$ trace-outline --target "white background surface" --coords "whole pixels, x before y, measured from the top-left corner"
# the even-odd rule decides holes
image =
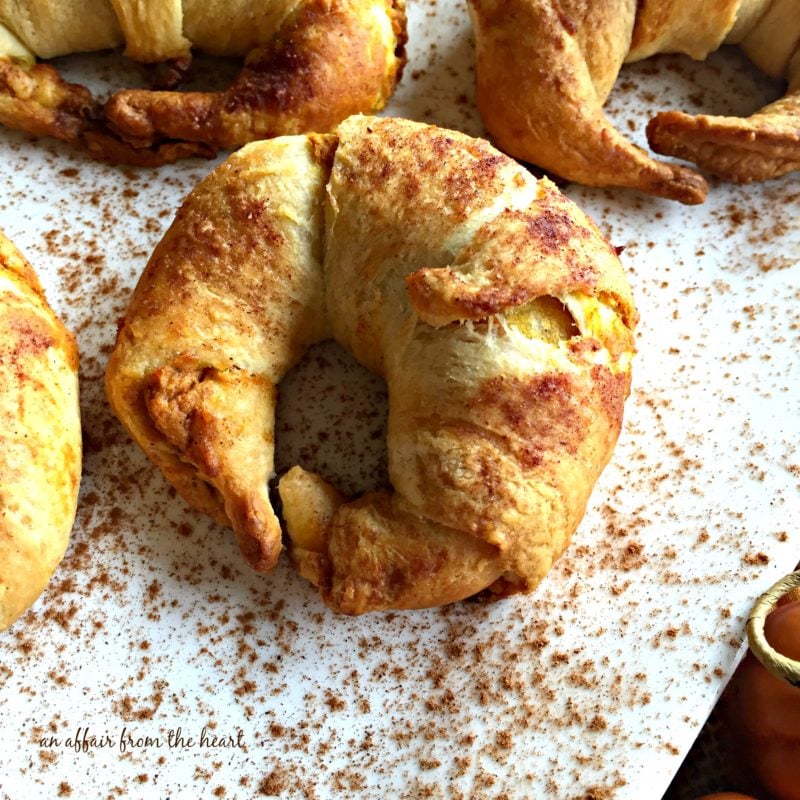
[[[285,797],[645,798],[661,796],[735,664],[743,634],[743,618],[753,598],[798,561],[799,486],[800,180],[797,175],[761,186],[731,187],[712,182],[709,202],[694,209],[621,191],[566,188],[623,251],[641,317],[634,384],[619,445],[569,550],[534,595],[493,604],[472,601],[441,610],[350,618],[334,617],[284,561],[268,578],[247,571],[231,534],[184,506],[126,436],[103,400],[102,371],[130,290],[181,199],[212,164],[193,161],[155,172],[102,167],[59,145],[1,131],[0,136],[0,225],[33,262],[57,311],[77,334],[82,353],[82,401],[86,446],[81,506],[68,555],[48,590],[28,614],[0,638],[0,786],[7,797],[253,797],[278,792]],[[282,389],[278,466],[300,459],[360,490],[380,476],[381,388],[334,347],[324,347]],[[411,1],[410,63],[387,112],[481,133],[473,105],[474,72],[469,23],[461,3]],[[617,123],[642,131],[649,113],[669,107],[748,113],[778,87],[761,82],[739,54],[721,54],[702,65],[668,56],[626,69],[609,106]],[[121,62],[107,56],[69,61],[69,68],[101,87]],[[204,725],[209,735],[238,740],[242,747],[217,748],[198,742]],[[168,747],[168,732],[179,729],[192,746]],[[152,739],[119,752],[124,733]],[[84,752],[67,741],[87,734],[97,738]]]

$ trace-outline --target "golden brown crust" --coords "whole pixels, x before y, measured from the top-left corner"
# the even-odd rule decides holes
[[[402,498],[387,492],[375,492],[340,507],[330,523],[327,533],[326,578],[320,587],[323,600],[336,611],[352,615],[393,608],[421,608],[453,602],[475,594],[490,585],[501,575],[502,563],[497,560],[497,548],[465,535],[460,529],[449,529],[419,515],[415,509],[408,509]]]
[[[78,399],[78,354],[75,341],[47,304],[40,285],[31,267],[0,231],[0,631],[12,624],[40,595],[63,556],[75,515],[81,468],[81,444]]]
[[[386,608],[413,608],[451,602],[492,586],[499,594],[532,589],[561,553],[582,516],[591,488],[614,448],[629,387],[636,312],[616,254],[591,223],[547,181],[538,181],[482,140],[404,120],[352,117],[327,138],[289,137],[246,147],[193,191],[142,276],[108,367],[107,387],[112,406],[133,435],[191,503],[207,508],[206,495],[195,495],[191,479],[214,487],[221,510],[243,542],[260,540],[262,525],[276,556],[280,535],[266,495],[271,468],[275,385],[311,342],[332,336],[387,381],[389,396],[388,454],[391,488],[349,502],[319,477],[294,468],[279,485],[294,562],[334,610],[351,614]],[[302,227],[288,243],[287,219]],[[276,180],[260,175],[268,165]]]
[[[664,112],[651,119],[647,129],[648,140],[654,151],[690,160],[720,178],[743,183],[771,179],[800,169],[800,87],[796,91],[765,107],[755,114],[745,118],[685,114],[681,112]]]
[[[218,93],[185,93],[132,90],[117,93],[106,106],[106,114],[112,128],[124,139],[148,146],[161,138],[203,142],[219,148],[232,148],[255,139],[311,131],[327,132],[348,115],[382,108],[392,91],[403,61],[393,55],[403,28],[401,13],[390,4],[387,8],[395,31],[393,41],[386,41],[386,30],[370,21],[372,2],[337,0],[307,0],[270,43],[251,52],[241,73],[226,91]]]
[[[437,327],[461,320],[481,320],[548,295],[578,292],[619,297],[621,306],[629,306],[628,289],[608,263],[616,261],[617,255],[582,212],[545,179],[540,182],[538,196],[528,208],[519,211],[505,210],[479,230],[453,267],[417,270],[406,278],[411,305],[423,321]]]
[[[275,387],[259,375],[254,376],[234,367],[224,371],[199,365],[196,359],[185,356],[156,371],[145,383],[143,391],[144,403],[154,426],[197,472],[198,477],[215,486],[225,499],[225,517],[230,520],[242,552],[256,570],[270,569],[276,563],[281,541],[276,537],[270,509],[263,492],[257,491],[237,470],[238,462],[246,459],[252,467],[254,454],[248,444],[257,435],[266,451],[273,447],[273,432],[263,411],[265,397],[267,407],[275,407]],[[269,469],[265,466],[260,472],[262,478]]]
[[[39,135],[53,135],[86,148],[97,160],[153,166],[189,156],[212,156],[217,148],[233,148],[256,139],[312,131],[330,131],[347,115],[382,109],[400,77],[405,60],[406,20],[403,0],[272,0],[263,11],[272,23],[253,27],[267,38],[253,42],[241,72],[225,92],[190,92],[127,90],[116,93],[102,108],[96,107],[86,88],[64,83],[52,68],[25,64],[0,55],[0,123]],[[174,3],[145,5],[113,0],[127,38],[129,55],[146,60],[159,57],[185,59],[189,42],[179,35],[179,5]],[[217,22],[228,13],[223,4],[214,10]],[[238,11],[248,19],[255,13],[246,3]],[[170,77],[179,79],[184,69],[171,70]],[[220,48],[227,52],[233,44]]]
[[[109,0],[119,21],[126,44],[125,54],[134,60],[142,62],[159,62],[189,56],[191,43],[183,34],[183,0]]]
[[[280,550],[281,529],[269,503],[267,483],[273,470],[275,383],[299,359],[306,346],[325,336],[324,320],[306,309],[322,304],[321,233],[323,190],[334,143],[328,136],[273,140],[244,147],[194,189],[151,258],[133,296],[107,369],[106,386],[112,407],[134,437],[188,502],[234,528],[242,551],[255,570],[271,570]]]
[[[601,111],[605,95],[599,94],[590,67],[601,59],[588,59],[583,47],[591,38],[586,6],[578,2],[554,3],[549,0],[469,0],[476,38],[477,62],[477,98],[480,115],[499,147],[515,157],[535,163],[560,176],[589,185],[630,187],[690,204],[704,201],[707,187],[701,176],[682,166],[655,161],[622,136]],[[635,4],[625,0],[613,3],[620,13],[609,19],[608,46],[615,50],[608,60],[619,69],[630,42]],[[566,23],[563,12],[565,5],[574,8]],[[606,91],[608,82],[607,71],[601,87]]]
[[[682,166],[656,161],[626,140],[607,120],[601,108],[623,60],[637,60],[658,52],[682,52],[701,59],[727,41],[740,44],[757,65],[771,74],[785,76],[800,42],[800,20],[794,0],[681,0],[632,2],[628,0],[587,3],[582,0],[511,0],[469,0],[476,35],[478,106],[485,124],[502,149],[562,176],[589,185],[628,187],[691,204],[704,201],[707,187],[701,175]],[[659,115],[648,128],[648,138],[654,151],[691,160],[718,176],[739,181],[763,180],[797,169],[798,155],[796,115],[791,95],[779,103],[769,105],[747,119],[694,117],[674,112]]]

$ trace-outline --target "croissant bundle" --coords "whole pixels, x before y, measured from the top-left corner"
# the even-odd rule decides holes
[[[244,555],[257,571],[271,570],[282,547],[281,525],[269,502],[268,484],[273,472],[275,406],[279,381],[313,343],[333,337],[387,382],[389,395],[388,458],[391,487],[349,501],[322,478],[295,466],[278,484],[293,562],[335,610],[353,615],[375,609],[424,607],[459,600],[489,587],[498,594],[532,590],[566,546],[617,438],[629,385],[636,314],[617,254],[588,219],[547,180],[538,180],[483,141],[405,120],[354,117],[341,124],[335,134],[287,137],[247,145],[198,185],[186,200],[140,278],[108,365],[105,385],[112,406],[126,428],[189,503],[233,527]]]
[[[75,341],[47,304],[33,269],[0,231],[0,631],[11,625],[40,595],[64,555],[75,516],[81,469],[81,439],[78,400],[78,355]]]
[[[91,0],[56,2],[49,0],[0,0],[0,124],[43,136],[53,136],[86,148],[98,160],[155,166],[187,156],[212,156],[218,148],[234,148],[256,139],[314,131],[329,131],[350,114],[381,109],[391,94],[405,62],[405,0],[234,0],[230,2],[191,0]],[[127,56],[141,62],[167,62],[158,80],[170,89],[180,82],[190,64],[192,47],[219,56],[245,56],[244,68],[225,91],[211,92],[128,89],[118,92],[101,108],[85,87],[65,82],[51,65],[35,64],[35,59],[117,47],[123,44]]]
[[[758,68],[770,76],[788,80],[787,95],[746,118],[696,115],[673,111],[656,114],[647,127],[648,142],[654,151],[688,160],[720,178],[740,182],[767,180],[800,169],[800,1],[792,0],[606,0],[589,4],[581,0],[469,0],[477,47],[477,90],[480,115],[499,146],[511,155],[539,165],[570,180],[590,185],[627,187],[688,203],[704,202],[708,185],[699,173],[682,165],[656,160],[627,140],[606,118],[602,109],[624,62],[640,60],[656,53],[679,52],[701,60],[724,44],[738,44]]]

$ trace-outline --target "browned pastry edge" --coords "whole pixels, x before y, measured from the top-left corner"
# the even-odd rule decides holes
[[[406,277],[406,284],[412,306],[421,319],[431,325],[439,326],[462,320],[477,321],[548,295],[551,286],[567,266],[572,278],[570,290],[597,293],[595,260],[598,256],[596,244],[617,256],[592,220],[586,218],[576,225],[573,203],[547,180],[541,180],[541,196],[525,212],[505,210],[477,234],[472,244],[464,251],[458,264],[452,267],[417,270]],[[478,286],[459,274],[458,266],[475,258],[487,261],[488,280]],[[617,310],[625,324],[633,327],[636,321],[632,316],[632,309],[606,293],[599,292],[609,304]],[[520,252],[519,241],[525,242],[526,250]]]
[[[65,82],[55,68],[47,64],[37,64],[30,68],[19,65],[7,58],[0,57],[0,124],[37,136],[53,137],[85,149],[98,161],[149,167],[173,162],[186,157],[214,157],[217,149],[204,143],[164,141],[148,146],[143,145],[135,146],[121,139],[109,129],[104,120],[102,108],[98,107],[88,89],[81,85]]]
[[[723,179],[743,183],[772,179],[800,169],[800,88],[746,118],[699,115],[691,115],[674,111],[660,113],[650,121],[647,127],[647,135],[651,148],[656,152],[690,160],[709,172]]]
[[[613,67],[617,72],[630,41],[630,31],[624,29],[625,20],[610,16],[610,33],[595,42],[580,22],[593,9],[576,1],[564,4],[524,0],[470,0],[469,7],[476,35],[477,67],[477,104],[482,120],[500,149],[521,160],[534,163],[555,174],[586,185],[626,187],[689,204],[703,203],[708,192],[704,177],[686,166],[658,161],[626,139],[610,122],[602,110],[603,101],[589,69],[604,61],[597,51],[609,38],[617,52]]]
[[[19,129],[37,136],[50,136],[72,143],[78,143],[87,123],[93,103],[91,93],[83,86],[65,82],[53,66],[42,64],[26,67],[18,64],[6,57],[0,57],[0,124]]]
[[[30,67],[0,56],[0,124],[39,136],[52,136],[84,148],[95,160],[139,166],[157,166],[188,157],[214,157],[218,148],[232,148],[253,140],[287,134],[331,130],[348,115],[381,110],[400,78],[405,64],[406,24],[404,0],[385,0],[396,43],[392,53],[378,39],[380,26],[369,27],[363,15],[367,4],[342,0],[306,0],[271,42],[250,52],[240,73],[226,91],[212,93],[135,90],[122,90],[113,95],[104,106],[97,105],[86,87],[65,82],[54,68],[43,63]],[[167,82],[180,80],[185,65],[179,64],[167,73]]]

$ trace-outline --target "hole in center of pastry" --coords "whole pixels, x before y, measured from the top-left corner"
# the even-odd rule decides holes
[[[276,415],[275,469],[279,476],[296,464],[320,475],[346,495],[351,496],[388,485],[386,442],[386,431],[388,406],[385,382],[361,366],[349,352],[332,340],[311,347],[300,363],[287,374],[279,385]]]

